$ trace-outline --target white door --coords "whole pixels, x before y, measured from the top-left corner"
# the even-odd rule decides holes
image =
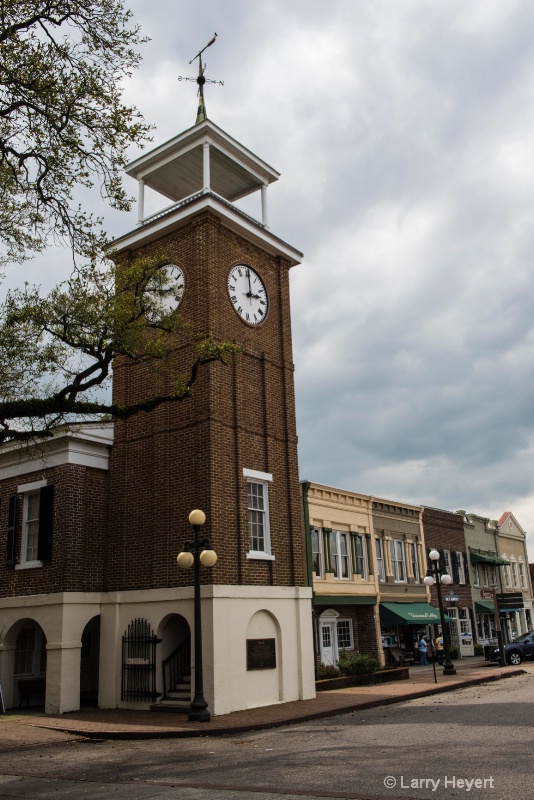
[[[474,656],[474,646],[471,622],[468,608],[459,608],[460,634],[460,656]]]
[[[335,633],[336,635],[336,627],[335,623],[329,622],[321,622],[321,663],[327,665],[336,666],[337,657],[336,650]]]

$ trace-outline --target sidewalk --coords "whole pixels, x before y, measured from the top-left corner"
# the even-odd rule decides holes
[[[410,679],[366,687],[355,687],[319,692],[315,699],[294,702],[254,709],[249,709],[215,717],[208,723],[193,723],[188,721],[187,715],[142,711],[89,709],[62,715],[45,715],[41,712],[9,713],[0,717],[0,742],[17,740],[26,744],[60,741],[77,736],[96,739],[137,739],[170,738],[231,734],[286,725],[389,704],[524,674],[534,675],[534,665],[528,664],[518,668],[502,667],[475,656],[455,662],[456,675],[444,676],[440,668],[436,666],[437,684],[432,667],[410,667]]]

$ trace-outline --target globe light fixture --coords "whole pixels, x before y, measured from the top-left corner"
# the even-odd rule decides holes
[[[427,572],[427,576],[423,580],[424,584],[429,587],[436,585],[437,594],[444,648],[443,675],[450,675],[457,674],[450,657],[450,634],[448,626],[445,621],[445,616],[441,592],[441,584],[447,586],[453,584],[453,579],[445,570],[439,567],[440,553],[433,548],[428,555],[431,565]]]
[[[195,509],[189,515],[189,521],[193,528],[194,534],[194,540],[185,542],[184,549],[178,554],[177,559],[178,566],[185,569],[194,566],[194,643],[195,665],[195,690],[188,717],[189,721],[206,722],[210,721],[211,717],[203,692],[202,632],[200,588],[200,566],[213,567],[217,561],[217,555],[206,537],[201,538],[200,531],[206,520],[206,514],[201,509]]]

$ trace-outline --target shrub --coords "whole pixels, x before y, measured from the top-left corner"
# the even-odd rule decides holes
[[[483,655],[484,651],[483,646],[478,643],[474,643],[474,654],[477,656]]]
[[[322,680],[332,678],[336,678],[340,677],[340,672],[335,666],[331,665],[326,665],[320,664],[317,669],[317,679]]]
[[[457,647],[453,646],[452,645],[449,649],[449,655],[451,659],[458,659],[459,652]]]
[[[338,663],[340,669],[343,674],[350,675],[361,675],[373,673],[378,669],[379,664],[376,658],[368,654],[361,653],[357,653],[349,655],[342,651],[339,658]]]

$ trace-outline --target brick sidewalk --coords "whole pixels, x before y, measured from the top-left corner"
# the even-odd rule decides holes
[[[348,688],[319,692],[315,699],[287,703],[254,709],[249,709],[215,717],[208,723],[189,723],[187,715],[141,711],[89,709],[57,716],[32,713],[10,714],[0,718],[0,742],[11,726],[40,728],[43,735],[60,733],[98,739],[133,739],[170,738],[230,734],[281,726],[394,703],[478,684],[528,673],[534,675],[534,666],[530,665],[516,669],[486,662],[477,657],[456,663],[457,675],[444,676],[438,667],[436,684],[432,667],[411,667],[409,679],[373,686]]]

